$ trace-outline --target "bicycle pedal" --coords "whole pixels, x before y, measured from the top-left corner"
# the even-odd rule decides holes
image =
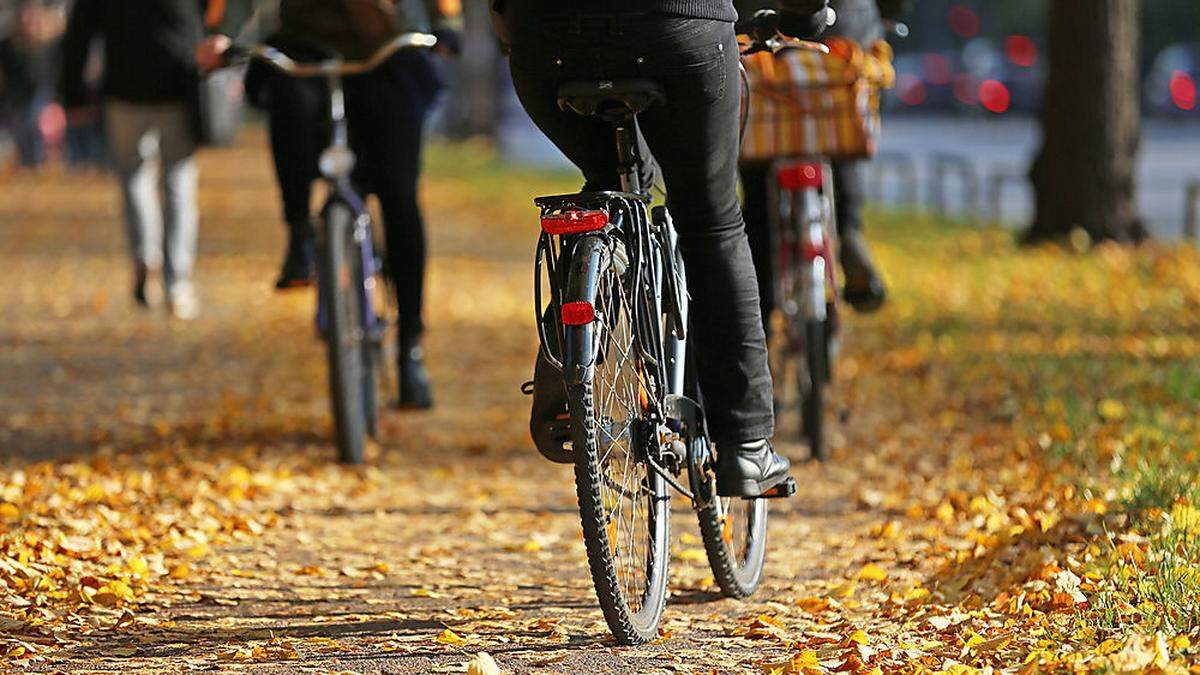
[[[798,490],[798,486],[794,478],[788,477],[787,479],[762,495],[762,498],[771,499],[779,499],[788,498],[794,496]]]

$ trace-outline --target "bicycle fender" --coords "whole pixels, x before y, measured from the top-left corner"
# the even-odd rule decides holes
[[[608,240],[603,236],[585,236],[576,241],[571,257],[563,303],[586,302],[594,305],[597,298],[599,281],[603,267],[609,263]],[[596,356],[595,321],[584,325],[566,326],[564,333],[563,373],[566,384],[575,385],[590,382],[594,374]]]

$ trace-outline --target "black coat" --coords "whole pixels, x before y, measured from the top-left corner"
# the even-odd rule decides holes
[[[104,42],[105,68],[101,92],[103,96],[138,103],[184,102],[194,96],[197,74],[193,52],[204,34],[201,0],[77,0],[71,12],[62,45],[61,96],[65,107],[77,107],[88,102],[83,73],[92,39],[99,36]]]

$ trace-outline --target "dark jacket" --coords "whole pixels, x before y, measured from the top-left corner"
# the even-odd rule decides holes
[[[194,95],[197,74],[193,56],[195,48],[203,36],[202,8],[198,0],[77,0],[70,15],[62,46],[61,96],[65,107],[78,107],[89,102],[83,74],[92,38],[99,36],[104,41],[105,69],[101,90],[103,96],[141,103],[184,102]]]
[[[837,12],[837,22],[827,30],[826,35],[845,37],[864,45],[870,45],[884,37],[883,19],[895,20],[906,10],[907,0],[830,0],[830,6]],[[776,0],[738,0],[737,5],[738,11],[744,16],[748,16],[759,9],[768,8],[780,8],[780,2]]]

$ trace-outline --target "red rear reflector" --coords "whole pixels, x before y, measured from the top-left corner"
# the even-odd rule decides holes
[[[572,210],[553,215],[542,217],[541,224],[543,231],[552,235],[566,235],[601,230],[609,224],[609,217],[605,211],[593,210]]]
[[[779,187],[786,190],[821,189],[824,184],[823,168],[819,165],[813,164],[794,164],[781,167],[776,174]]]
[[[574,326],[586,325],[594,321],[595,317],[595,311],[592,303],[583,301],[565,303],[562,307],[562,320],[565,325]]]

